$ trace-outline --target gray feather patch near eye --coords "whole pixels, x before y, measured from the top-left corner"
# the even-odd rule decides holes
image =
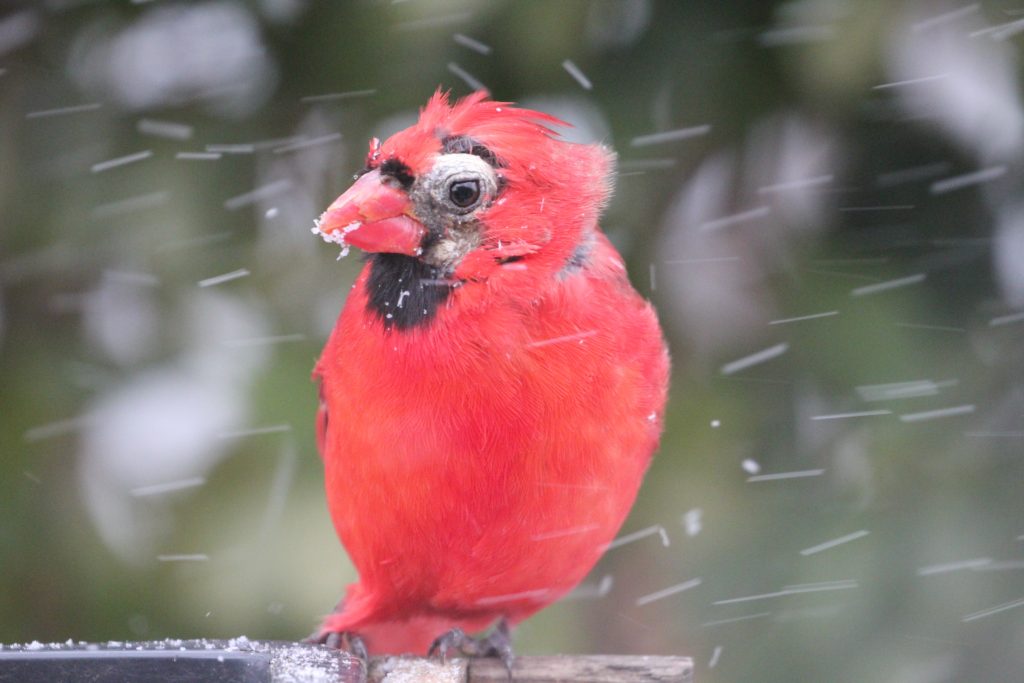
[[[410,192],[416,215],[430,233],[422,258],[423,262],[449,270],[482,242],[483,226],[478,222],[477,213],[490,205],[498,194],[499,180],[495,169],[481,157],[465,153],[439,154],[432,168],[417,179]]]
[[[422,190],[438,208],[444,208],[456,214],[464,214],[469,213],[489,203],[497,193],[498,181],[494,168],[480,157],[470,154],[457,153],[439,156],[434,166],[418,183],[419,187],[414,187],[413,194],[414,201],[418,199],[416,190]],[[452,200],[453,187],[461,183],[476,183],[478,187],[478,195],[475,201],[461,206]]]

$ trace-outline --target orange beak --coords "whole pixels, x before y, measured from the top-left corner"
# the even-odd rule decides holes
[[[412,214],[412,204],[407,193],[384,182],[378,170],[373,170],[363,175],[345,192],[334,201],[322,215],[315,231],[320,233],[326,241],[355,246],[368,252],[386,252],[418,256],[422,251],[421,244],[427,230]]]

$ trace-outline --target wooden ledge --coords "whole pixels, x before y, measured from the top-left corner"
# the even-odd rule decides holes
[[[691,659],[685,657],[600,655],[560,656],[517,656],[513,669],[513,682],[520,683],[692,683],[693,668]],[[508,683],[508,674],[502,662],[496,659],[452,660],[445,665],[435,660],[410,657],[373,658],[371,662],[369,681],[373,683],[410,683],[414,681],[428,683]]]

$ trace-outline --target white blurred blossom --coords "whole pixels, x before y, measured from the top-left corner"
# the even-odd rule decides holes
[[[959,145],[977,158],[979,166],[1003,165],[1016,166],[1024,147],[1024,112],[1018,80],[1017,50],[1007,39],[1015,34],[1005,28],[985,26],[983,12],[958,10],[947,3],[918,2],[911,5],[902,22],[895,24],[889,34],[886,65],[899,103],[910,114],[936,126]],[[1008,305],[1019,308],[1024,302],[1024,206],[1006,196],[1005,185],[983,187],[983,195],[995,215],[996,224],[993,243],[993,254],[997,276]]]
[[[217,439],[217,434],[238,423],[244,414],[242,404],[229,388],[207,382],[202,378],[173,367],[136,375],[112,392],[101,397],[91,409],[92,420],[83,432],[79,474],[86,507],[101,537],[110,549],[127,561],[143,561],[154,556],[159,536],[170,531],[168,503],[176,497],[170,494],[136,497],[131,494],[134,489],[203,476],[223,454],[226,443]]]
[[[723,150],[708,157],[687,180],[665,214],[657,266],[659,281],[666,290],[662,308],[670,325],[676,325],[678,334],[692,344],[697,358],[707,359],[741,339],[749,344],[750,336],[766,329],[774,308],[764,279],[773,272],[787,267],[793,241],[826,228],[827,189],[831,183],[836,144],[831,132],[796,115],[780,115],[764,120],[753,127],[743,150]]]
[[[181,4],[152,7],[130,24],[112,26],[109,18],[88,25],[79,33],[69,53],[68,70],[81,87],[103,93],[124,108],[138,110],[202,100],[216,113],[228,115],[239,115],[252,111],[266,100],[277,78],[276,67],[263,43],[258,22],[242,4],[224,0],[189,5]]]
[[[195,374],[223,384],[244,388],[245,382],[269,360],[272,351],[265,345],[248,345],[240,349],[240,342],[269,335],[266,317],[261,308],[248,301],[208,289],[185,301],[185,321],[181,328],[189,346],[180,356],[182,366]]]
[[[79,477],[87,510],[105,544],[125,561],[144,562],[153,558],[162,535],[169,532],[172,522],[170,503],[191,490],[138,496],[139,489],[201,479],[228,453],[230,442],[218,437],[245,424],[249,406],[248,394],[251,378],[268,360],[265,346],[240,347],[224,343],[267,334],[262,315],[255,309],[228,295],[207,291],[190,296],[184,304],[186,322],[181,326],[187,348],[174,360],[158,368],[135,374],[96,398],[86,409],[89,419],[84,423],[79,458]]]
[[[157,303],[152,287],[105,276],[96,289],[87,297],[83,311],[83,325],[86,336],[92,344],[103,351],[107,357],[123,367],[140,361],[155,350],[158,327],[158,317]]]
[[[8,53],[21,48],[34,39],[42,27],[41,17],[37,10],[26,9],[8,15],[0,19],[0,56],[4,56]]]
[[[909,10],[902,21],[893,23],[887,38],[885,65],[893,91],[902,107],[912,116],[931,121],[953,139],[984,162],[1019,158],[1024,137],[1024,122],[1017,76],[1017,53],[1013,46],[984,33],[979,13],[950,13],[957,5],[941,2],[921,1],[908,4]]]

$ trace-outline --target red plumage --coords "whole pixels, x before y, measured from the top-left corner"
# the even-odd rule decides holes
[[[434,639],[453,626],[476,632],[503,616],[513,625],[561,597],[581,581],[619,529],[632,504],[661,432],[669,362],[654,311],[629,285],[622,260],[596,225],[609,191],[610,155],[604,148],[560,141],[548,127],[560,123],[550,116],[487,100],[481,92],[452,105],[440,92],[429,101],[416,124],[371,148],[366,176],[334,203],[317,229],[333,241],[348,240],[373,252],[380,244],[401,244],[398,254],[372,254],[352,290],[314,372],[322,384],[318,438],[324,462],[327,498],[334,525],[360,575],[337,611],[325,619],[322,632],[353,632],[362,637],[371,653],[424,652]],[[491,188],[489,170],[468,157],[475,155],[493,168],[494,187],[469,214],[458,214],[456,181]],[[454,170],[442,180],[429,180],[444,156]]]

